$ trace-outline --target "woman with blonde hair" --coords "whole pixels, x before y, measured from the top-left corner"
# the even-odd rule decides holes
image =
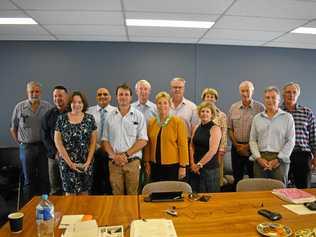
[[[192,188],[194,192],[220,192],[220,182],[219,163],[216,157],[221,139],[222,133],[220,127],[213,122],[213,120],[217,115],[216,106],[212,103],[206,102],[202,102],[198,107],[198,114],[201,122],[193,129],[193,133],[192,138],[190,145],[190,165],[192,172],[190,179],[190,183]]]
[[[159,92],[156,96],[156,102],[158,113],[157,117],[154,117],[149,120],[148,127],[148,136],[149,140],[145,148],[144,155],[146,175],[151,178],[151,181],[178,180],[185,178],[186,174],[186,166],[189,162],[187,135],[186,125],[182,119],[176,116],[170,115],[171,96],[166,92]]]

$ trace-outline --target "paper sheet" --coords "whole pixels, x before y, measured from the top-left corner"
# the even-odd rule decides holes
[[[309,209],[302,204],[287,204],[282,206],[293,212],[296,214],[300,215],[315,214],[316,214],[316,211],[313,211]]]
[[[177,237],[177,236],[172,220],[162,219],[148,219],[144,220],[136,220],[132,222],[131,229],[131,237],[160,237],[162,236],[167,237]]]
[[[65,229],[70,225],[81,221],[84,215],[64,215],[62,218],[62,219],[59,225],[59,229]]]

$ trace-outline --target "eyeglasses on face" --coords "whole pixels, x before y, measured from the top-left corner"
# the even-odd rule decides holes
[[[103,96],[101,95],[105,96],[108,96],[110,94],[106,93],[97,93],[97,96]]]

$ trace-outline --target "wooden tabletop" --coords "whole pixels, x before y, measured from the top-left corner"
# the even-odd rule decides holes
[[[98,224],[98,226],[113,225],[123,225],[126,233],[129,233],[130,224],[132,220],[139,219],[138,200],[137,196],[50,196],[49,200],[53,202],[55,208],[55,212],[59,212],[60,215],[75,214],[91,214]],[[33,237],[37,236],[35,217],[35,208],[39,201],[39,197],[34,197],[31,201],[24,206],[21,211],[24,213],[24,217],[23,232],[19,234],[11,234],[10,231],[9,223],[6,223],[0,230],[0,237],[13,236],[22,236]],[[56,228],[55,237],[59,237],[61,235],[61,231]]]
[[[274,196],[269,190],[264,192],[249,192],[205,194],[212,196],[208,202],[191,201],[187,196],[184,202],[149,203],[143,201],[143,197],[139,197],[141,219],[156,218],[163,218],[172,219],[178,236],[183,237],[233,236],[261,236],[256,232],[256,227],[259,223],[266,222],[270,221],[262,216],[257,214],[258,209],[264,208],[281,213],[283,218],[276,223],[289,225],[295,233],[296,229],[316,227],[316,215],[297,215],[281,206],[287,203]],[[173,217],[166,213],[165,210],[174,206],[178,213],[178,217]],[[307,191],[316,195],[316,189]]]

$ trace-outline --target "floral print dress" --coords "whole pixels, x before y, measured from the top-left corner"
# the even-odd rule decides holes
[[[86,162],[89,150],[90,139],[93,131],[97,129],[95,121],[93,116],[85,113],[83,118],[81,122],[76,124],[70,123],[67,112],[59,116],[56,123],[56,131],[59,131],[61,134],[63,144],[72,162],[77,163],[84,163]],[[92,163],[86,172],[80,173],[71,169],[64,160],[61,156],[58,160],[59,168],[62,182],[63,190],[68,193],[77,193],[89,191],[91,187],[92,183]]]

